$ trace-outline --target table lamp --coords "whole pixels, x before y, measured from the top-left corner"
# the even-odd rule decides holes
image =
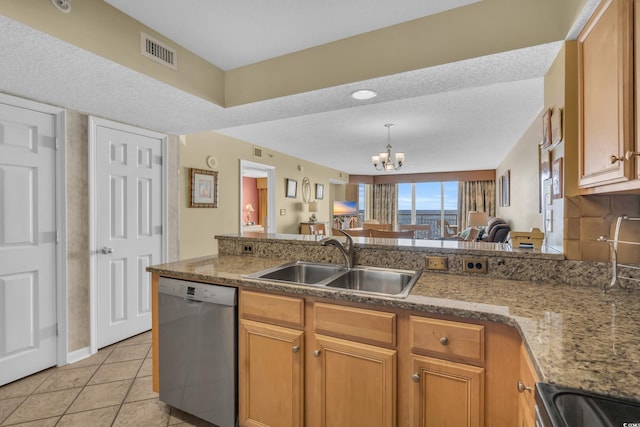
[[[468,226],[477,228],[478,227],[486,226],[488,222],[488,214],[485,212],[470,211],[468,215]]]
[[[246,223],[249,224],[251,223],[251,212],[254,212],[255,210],[250,202],[245,206],[245,210],[247,213],[247,219]]]
[[[310,201],[308,205],[308,211],[312,213],[312,214],[309,218],[310,223],[311,222],[316,222],[317,220],[315,213],[319,210],[318,203],[317,201]]]

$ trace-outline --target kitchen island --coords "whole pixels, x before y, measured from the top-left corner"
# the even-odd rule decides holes
[[[272,250],[273,257],[252,255],[219,255],[154,266],[147,269],[154,274],[154,284],[159,276],[238,287],[242,291],[297,297],[308,301],[396,313],[406,313],[488,326],[506,327],[521,339],[539,380],[640,401],[640,378],[636,375],[640,354],[640,343],[637,339],[640,326],[640,314],[637,309],[640,302],[640,293],[614,289],[605,295],[601,289],[600,277],[594,276],[597,283],[588,283],[583,279],[581,285],[558,283],[557,277],[549,281],[530,281],[506,279],[488,275],[448,274],[424,271],[408,297],[403,299],[375,296],[319,287],[276,283],[246,278],[245,275],[276,266],[296,257],[291,254],[291,244],[286,255]],[[305,252],[323,258],[330,249],[314,241],[304,240]],[[539,254],[541,262],[561,262],[556,254]],[[382,242],[386,244],[372,249],[381,253],[392,249],[392,242]],[[227,242],[247,246],[247,239],[229,237]],[[362,264],[372,254],[363,252],[357,261]],[[405,396],[403,389],[399,388],[400,396]],[[504,356],[517,358],[517,353]],[[536,257],[525,252],[524,257]],[[368,242],[361,242],[363,250]],[[399,316],[399,330],[403,318]],[[502,260],[509,255],[501,253]]]

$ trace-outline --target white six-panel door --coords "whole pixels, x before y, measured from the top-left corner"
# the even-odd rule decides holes
[[[56,190],[55,115],[15,106],[0,102],[0,386],[7,383],[56,364]]]
[[[96,269],[95,280],[97,315],[96,341],[98,349],[151,328],[151,290],[150,275],[144,268],[162,261],[163,248],[162,227],[163,215],[162,166],[163,136],[98,119],[92,119],[95,171],[94,202],[95,210],[93,216],[95,235],[94,253]]]

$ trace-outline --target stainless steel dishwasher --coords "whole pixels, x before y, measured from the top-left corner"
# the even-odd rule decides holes
[[[160,400],[172,406],[222,427],[237,427],[237,297],[235,288],[205,284],[161,277],[159,281],[158,294]]]

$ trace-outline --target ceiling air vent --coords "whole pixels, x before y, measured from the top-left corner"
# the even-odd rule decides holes
[[[257,158],[261,158],[263,155],[262,148],[255,146],[253,148],[253,156]]]
[[[154,38],[143,32],[141,32],[141,49],[142,55],[147,57],[175,70],[177,70],[177,52],[173,49]]]

